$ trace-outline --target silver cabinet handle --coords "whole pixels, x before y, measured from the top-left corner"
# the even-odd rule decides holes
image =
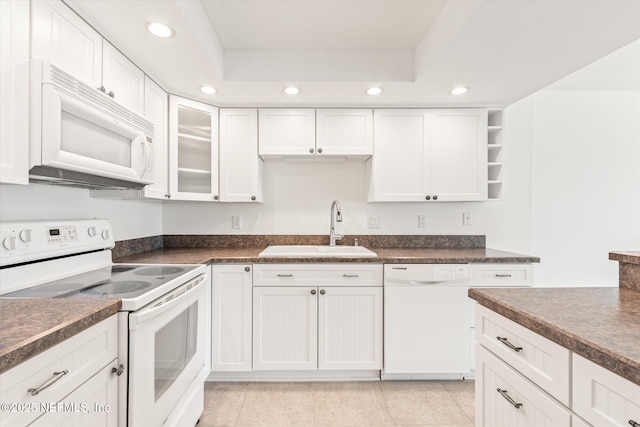
[[[636,427],[640,427],[640,423],[637,422],[632,419],[631,418],[628,422],[631,426]]]
[[[357,278],[360,276],[357,274],[343,274],[343,277],[348,278]]]
[[[495,277],[502,278],[509,278],[513,276],[510,274],[495,274]]]
[[[323,288],[321,291],[320,289],[320,294],[323,295],[325,295],[326,292]]]
[[[311,295],[316,295],[316,290],[314,289],[312,290],[311,291]]]
[[[293,274],[277,274],[277,277],[286,278],[294,277],[293,276]]]
[[[496,338],[502,343],[511,349],[517,352],[521,351],[524,348],[520,347],[517,347],[511,343],[509,342],[507,338],[497,336]]]
[[[517,409],[518,409],[524,405],[521,403],[517,403],[508,395],[508,391],[507,390],[503,390],[499,388],[497,388],[497,391],[511,404]]]
[[[63,371],[55,372],[54,371],[53,376],[46,381],[40,386],[36,388],[29,388],[27,391],[33,396],[38,394],[61,379],[65,375],[70,371],[64,369]]]

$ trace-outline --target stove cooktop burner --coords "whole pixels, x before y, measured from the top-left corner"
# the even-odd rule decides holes
[[[152,283],[141,281],[107,281],[109,282],[99,283],[80,290],[81,294],[119,297],[124,296],[130,293],[144,290],[151,287]]]
[[[184,268],[177,267],[173,266],[159,266],[157,267],[152,267],[146,268],[136,269],[133,273],[137,275],[148,276],[162,276],[180,273],[184,271]]]

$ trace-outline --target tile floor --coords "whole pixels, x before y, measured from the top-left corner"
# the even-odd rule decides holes
[[[198,427],[226,426],[294,426],[298,427],[315,426],[405,426],[473,427],[474,423],[474,381],[393,381],[371,382],[293,382],[265,383],[205,382],[205,408]]]

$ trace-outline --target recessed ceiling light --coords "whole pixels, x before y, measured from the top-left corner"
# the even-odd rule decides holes
[[[200,91],[206,94],[215,94],[217,91],[214,87],[208,86],[201,86]]]
[[[382,93],[383,91],[384,90],[380,87],[371,87],[366,90],[366,92],[367,94],[372,95],[378,95]]]
[[[294,95],[299,94],[301,90],[297,87],[290,86],[284,88],[284,92],[289,95]]]
[[[175,35],[175,31],[170,27],[168,25],[156,22],[150,22],[145,25],[148,31],[155,36],[162,38],[170,38]]]
[[[456,95],[460,95],[465,93],[469,90],[468,89],[467,87],[458,87],[451,90],[451,94]]]

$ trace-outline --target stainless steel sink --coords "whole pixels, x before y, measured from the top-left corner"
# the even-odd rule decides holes
[[[299,258],[329,258],[333,257],[348,258],[366,258],[377,257],[376,253],[369,250],[362,246],[340,246],[318,245],[282,245],[280,246],[269,246],[259,254],[259,257]]]

